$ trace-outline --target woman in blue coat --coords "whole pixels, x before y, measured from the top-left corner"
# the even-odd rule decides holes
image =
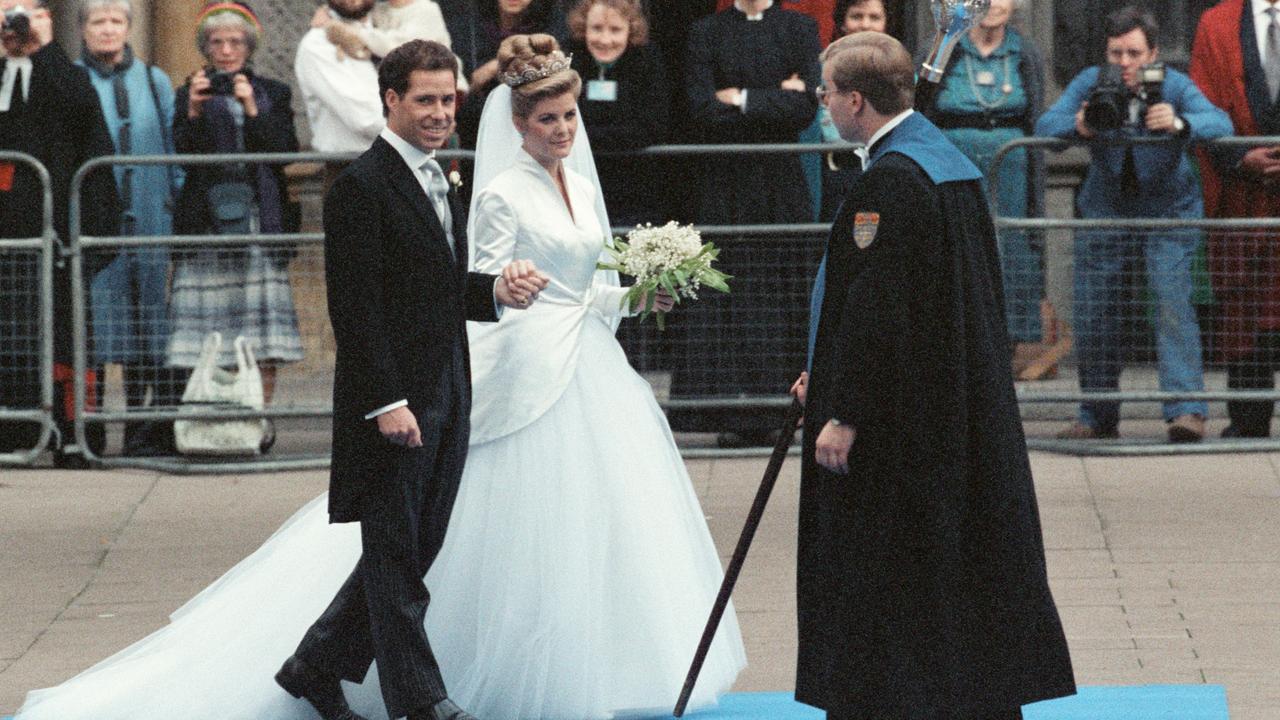
[[[170,257],[168,246],[156,245],[122,250],[110,264],[94,277],[90,288],[95,331],[94,354],[97,364],[118,363],[123,367],[125,398],[130,409],[144,406],[149,388],[155,405],[176,405],[182,390],[182,372],[165,367],[165,348],[169,334],[166,297]],[[132,18],[131,0],[88,0],[81,5],[79,15],[85,50],[81,60],[96,91],[117,155],[157,155],[173,153],[171,133],[175,93],[165,72],[138,59],[126,41]],[[160,236],[172,234],[172,203],[181,183],[181,170],[175,166],[115,166],[114,171],[123,208],[121,234],[125,236]],[[124,450],[125,455],[165,454],[173,450],[171,423],[129,422],[125,427]]]

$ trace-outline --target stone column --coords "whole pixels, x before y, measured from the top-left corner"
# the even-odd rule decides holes
[[[152,49],[151,60],[168,74],[175,85],[181,85],[186,77],[200,68],[204,61],[195,44],[195,22],[204,3],[194,0],[176,2],[169,0],[135,0],[135,14],[145,12],[149,17],[153,31],[151,35]]]

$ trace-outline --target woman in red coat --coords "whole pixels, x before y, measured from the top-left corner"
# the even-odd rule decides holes
[[[1274,375],[1280,364],[1280,243],[1274,233],[1250,232],[1212,232],[1208,243],[1210,268],[1219,306],[1216,346],[1228,369],[1229,388],[1236,389],[1273,389]],[[1209,100],[1230,114],[1238,136],[1280,135],[1280,77],[1272,78],[1270,85],[1263,68],[1270,3],[1251,0],[1225,0],[1202,15],[1193,46],[1190,75]],[[1280,216],[1280,183],[1280,146],[1201,152],[1206,217],[1213,218],[1266,218]],[[1274,403],[1269,401],[1229,402],[1230,424],[1223,437],[1268,437]]]

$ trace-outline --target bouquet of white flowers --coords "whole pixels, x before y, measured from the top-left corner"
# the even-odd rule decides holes
[[[673,220],[660,228],[647,223],[628,232],[626,241],[618,237],[605,247],[613,258],[613,263],[599,263],[598,267],[634,277],[635,281],[623,298],[623,308],[632,307],[643,298],[647,299],[640,315],[642,320],[653,311],[657,289],[664,289],[678,304],[682,298],[696,299],[698,290],[704,285],[721,292],[729,293],[727,281],[731,277],[713,268],[712,264],[719,252],[712,242],[703,243],[699,232],[691,226],[683,226]],[[664,317],[660,312],[656,319],[660,331],[665,328]]]

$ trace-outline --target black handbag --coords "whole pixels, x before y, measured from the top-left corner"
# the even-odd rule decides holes
[[[207,198],[212,226],[210,231],[215,234],[236,234],[243,235],[252,233],[253,216],[255,201],[255,191],[249,183],[244,181],[225,181],[212,184],[207,191]]]

